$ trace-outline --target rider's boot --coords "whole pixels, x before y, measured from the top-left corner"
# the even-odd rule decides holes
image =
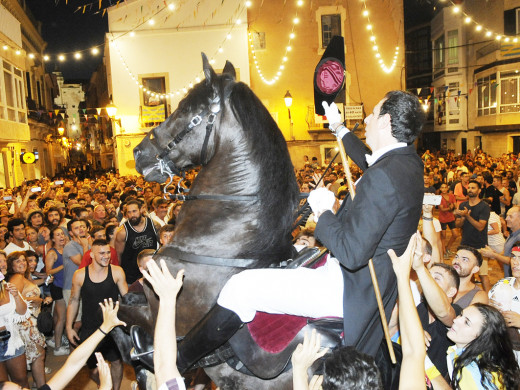
[[[181,374],[183,373],[201,358],[219,347],[233,336],[243,323],[236,313],[221,306],[216,304],[194,328],[190,330],[178,346],[178,351],[177,366]]]

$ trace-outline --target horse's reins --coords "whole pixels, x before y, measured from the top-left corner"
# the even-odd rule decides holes
[[[231,195],[209,194],[190,195],[188,194],[169,194],[168,189],[172,183],[175,175],[184,177],[184,170],[178,168],[172,160],[167,157],[175,146],[179,144],[184,138],[188,134],[196,127],[202,123],[204,117],[208,116],[206,128],[206,132],[200,156],[201,165],[206,165],[207,151],[210,136],[217,116],[221,112],[220,101],[220,97],[218,96],[210,101],[209,107],[192,117],[187,127],[180,132],[171,140],[167,143],[166,148],[160,153],[156,155],[160,172],[169,175],[169,181],[164,189],[164,195],[167,195],[172,200],[180,200],[185,201],[198,199],[203,200],[230,201],[253,201],[257,199],[257,195]],[[149,141],[159,150],[161,150],[153,129],[154,138]]]

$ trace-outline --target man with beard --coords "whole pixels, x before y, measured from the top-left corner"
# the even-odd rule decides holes
[[[84,253],[90,250],[90,245],[92,241],[88,234],[88,224],[87,220],[75,219],[68,222],[68,230],[72,239],[66,244],[63,250],[63,264],[64,268],[63,285],[63,296],[66,304],[68,304],[71,294],[73,276],[80,264]],[[81,318],[81,305],[78,316],[78,318],[73,320],[79,322]]]
[[[454,302],[463,309],[476,302],[487,304],[488,302],[488,297],[485,291],[484,291],[472,281],[473,275],[478,274],[483,259],[479,251],[471,247],[461,245],[458,249],[455,257],[452,262],[453,267],[459,275],[460,283],[458,291],[455,297]]]
[[[126,280],[129,286],[142,276],[137,264],[137,257],[140,252],[145,249],[158,249],[158,232],[160,227],[149,218],[142,215],[140,202],[136,200],[131,200],[126,203],[125,217],[128,219],[119,229],[116,234],[115,244],[115,248],[126,276]]]
[[[478,182],[474,180],[471,180],[468,185],[467,193],[469,200],[460,204],[459,209],[454,211],[454,213],[458,219],[456,223],[457,227],[462,227],[462,232],[461,245],[469,246],[477,249],[484,248],[487,244],[487,225],[490,214],[490,209],[488,205],[479,199],[480,187]]]

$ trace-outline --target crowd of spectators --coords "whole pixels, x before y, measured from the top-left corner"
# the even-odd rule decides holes
[[[156,183],[145,183],[142,177],[121,177],[117,174],[100,174],[95,178],[60,177],[24,182],[21,187],[0,190],[0,269],[8,284],[2,284],[2,291],[11,291],[15,301],[6,292],[0,306],[1,313],[3,303],[14,303],[9,320],[5,319],[0,327],[0,337],[5,344],[0,361],[0,381],[11,380],[24,388],[28,387],[28,370],[32,374],[34,386],[39,388],[45,385],[50,369],[44,366],[46,355],[50,351],[57,356],[70,354],[73,346],[86,339],[96,330],[95,326],[88,334],[82,333],[90,319],[97,316],[96,324],[101,324],[100,313],[89,312],[82,320],[82,303],[91,303],[88,297],[76,298],[85,292],[84,283],[74,284],[79,270],[88,268],[87,276],[96,283],[96,276],[105,268],[96,266],[104,261],[104,247],[109,256],[110,276],[107,280],[116,283],[119,295],[124,295],[130,286],[132,291],[142,291],[142,276],[137,261],[144,255],[154,251],[171,240],[181,203],[165,199],[161,186]],[[110,367],[112,372],[113,388],[119,389],[122,373],[114,373],[116,359],[112,359]],[[89,361],[91,376],[99,385],[100,380],[94,356]],[[175,193],[190,185],[189,178],[172,187],[170,192]],[[52,312],[52,326],[44,335],[43,331],[44,316],[39,313],[46,313],[47,326]],[[117,280],[120,273],[123,281]]]
[[[518,365],[520,342],[520,203],[519,187],[520,161],[513,153],[494,158],[481,151],[464,155],[429,153],[423,153],[425,193],[440,195],[439,206],[424,206],[419,232],[411,238],[408,250],[399,258],[391,253],[399,289],[399,301],[390,320],[390,333],[401,360],[396,368],[381,367],[380,362],[347,347],[332,352],[321,349],[319,334],[308,335],[293,355],[294,389],[319,389],[360,388],[359,371],[365,372],[363,379],[373,388],[387,388],[387,376],[382,370],[401,370],[401,388],[518,388],[520,377]],[[31,372],[35,388],[46,388],[45,354],[52,349],[54,355],[69,355],[74,345],[78,350],[93,337],[102,340],[104,333],[120,323],[116,316],[117,307],[106,305],[107,321],[100,317],[87,334],[82,334],[81,301],[93,306],[82,287],[91,279],[95,284],[102,264],[109,264],[110,276],[117,287],[116,295],[142,291],[144,278],[149,281],[161,299],[156,331],[171,349],[156,345],[155,361],[159,362],[158,387],[171,389],[184,386],[175,365],[175,335],[168,332],[175,320],[175,300],[164,300],[176,295],[182,284],[182,274],[172,277],[164,265],[158,267],[151,259],[155,250],[172,239],[181,202],[165,199],[162,186],[157,183],[145,183],[142,177],[123,177],[110,173],[91,178],[62,177],[26,182],[19,188],[2,190],[0,201],[0,270],[8,282],[0,285],[0,381],[10,380],[26,389],[29,385],[27,370]],[[334,193],[339,204],[348,194],[346,175],[341,163],[319,165],[316,158],[305,158],[304,167],[295,171],[302,194],[310,192],[319,180]],[[122,376],[116,371],[118,358],[112,358],[110,367],[98,356],[88,361],[92,377],[103,388],[119,388]],[[294,234],[296,249],[322,245],[313,237],[314,221],[312,215],[305,214]],[[493,259],[502,265],[505,278],[491,287],[487,271],[487,259]],[[324,376],[308,380],[307,373],[313,362],[324,356]],[[42,335],[38,319],[41,312],[53,312],[52,331]],[[196,172],[191,170],[185,180],[176,179],[171,189],[172,194],[188,187]],[[361,171],[352,165],[349,170],[354,182],[361,177]],[[84,365],[96,345],[82,360]],[[110,349],[103,340],[104,354]]]

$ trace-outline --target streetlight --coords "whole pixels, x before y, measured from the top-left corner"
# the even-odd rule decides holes
[[[107,113],[110,118],[114,118],[117,112],[117,106],[114,105],[113,102],[109,102],[111,103],[107,105],[106,108]]]
[[[290,139],[293,140],[294,140],[293,131],[293,122],[292,120],[290,108],[292,104],[292,96],[289,91],[288,89],[284,97],[285,104],[288,109],[288,114],[290,125]]]
[[[63,136],[65,130],[63,126],[61,125],[62,126],[58,127],[58,132],[59,136]]]
[[[120,118],[118,119],[115,118],[117,111],[117,106],[114,105],[112,101],[106,106],[106,111],[108,115],[111,119],[114,122],[118,123],[121,128],[121,120]]]

